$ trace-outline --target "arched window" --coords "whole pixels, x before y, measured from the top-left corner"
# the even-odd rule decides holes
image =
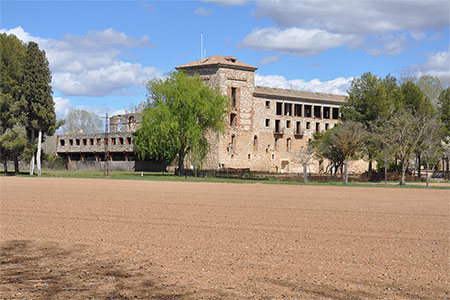
[[[258,137],[255,135],[253,139],[253,147],[256,152],[258,149]]]
[[[130,116],[129,118],[128,116],[128,131],[134,131],[134,130],[136,126],[136,121],[134,116]]]
[[[231,143],[231,148],[235,148],[236,144],[236,136],[233,134],[231,137],[231,141],[230,145]]]

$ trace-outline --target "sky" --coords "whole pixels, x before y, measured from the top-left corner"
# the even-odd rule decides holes
[[[219,55],[234,56],[240,61],[259,67],[255,77],[257,85],[330,93],[345,94],[352,80],[365,72],[371,72],[381,77],[390,74],[397,77],[406,72],[412,76],[431,75],[450,80],[449,36],[450,32],[450,4],[449,0],[373,1],[343,0],[297,0],[293,1],[271,0],[135,1],[13,1],[1,0],[0,5],[0,33],[14,34],[24,42],[35,41],[45,50],[50,65],[57,117],[63,119],[70,109],[85,109],[101,115],[124,113],[146,99],[145,82],[153,78],[160,78],[179,65],[201,59],[201,32],[206,56]]]

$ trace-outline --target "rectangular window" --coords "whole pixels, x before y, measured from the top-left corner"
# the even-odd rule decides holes
[[[130,145],[132,141],[131,138],[132,137],[127,137],[127,144]]]
[[[101,143],[101,139],[99,138],[97,138],[96,145],[98,145],[98,147]]]
[[[320,123],[317,122],[316,125],[316,132],[320,132]]]
[[[288,120],[286,122],[286,128],[291,128],[291,122],[292,121]]]
[[[306,122],[306,129],[310,129],[310,122]]]
[[[275,133],[280,133],[281,130],[280,125],[280,120],[275,120]]]
[[[332,113],[332,118],[337,120],[338,118],[339,120],[339,108],[333,108]]]
[[[300,104],[295,104],[294,107],[294,116],[296,116],[301,117],[302,115],[302,105]]]
[[[112,145],[116,145],[116,138],[111,138],[111,143]]]
[[[236,89],[235,87],[231,87],[231,105],[234,109],[236,106]]]
[[[72,146],[73,146],[73,139],[69,139],[69,145]]]
[[[76,145],[79,146],[80,146],[80,139],[76,139]]]
[[[282,115],[282,104],[281,102],[277,102],[276,105],[276,115]]]
[[[298,121],[296,123],[295,133],[298,134],[300,134],[301,130],[301,123],[302,122]]]
[[[328,130],[329,128],[329,123],[325,123],[325,130]]]
[[[236,126],[236,122],[237,116],[235,113],[231,113],[230,116],[230,126],[232,127]]]
[[[289,152],[291,148],[291,138],[287,138],[286,143],[286,151]]]
[[[265,108],[268,109],[270,108],[270,101],[266,101],[265,104]]]
[[[305,117],[309,117],[308,118],[312,117],[312,106],[310,105],[304,105],[305,111]]]
[[[63,139],[60,140],[60,145],[63,146],[65,146],[65,140]]]
[[[270,125],[270,119],[266,119],[265,122],[265,127],[269,127]]]
[[[321,106],[314,106],[314,117],[319,118],[321,118]]]
[[[90,144],[90,145],[94,145],[94,139],[92,138],[89,140]]]
[[[119,145],[123,145],[124,140],[123,137],[120,137],[119,140]]]
[[[285,103],[284,108],[284,115],[292,116],[292,104],[288,103]]]
[[[83,139],[83,145],[86,146],[87,144],[87,139]]]
[[[323,107],[323,117],[326,119],[330,119],[330,107]]]

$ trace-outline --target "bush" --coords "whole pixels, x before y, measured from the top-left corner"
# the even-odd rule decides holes
[[[60,156],[56,155],[46,155],[43,163],[43,167],[49,169],[65,169],[64,161],[63,160]]]

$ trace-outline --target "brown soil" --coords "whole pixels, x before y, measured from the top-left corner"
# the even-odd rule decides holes
[[[79,179],[1,177],[0,236],[0,299],[449,299],[450,274],[449,267],[449,212],[450,192],[446,190],[363,188],[252,184],[199,183]]]

